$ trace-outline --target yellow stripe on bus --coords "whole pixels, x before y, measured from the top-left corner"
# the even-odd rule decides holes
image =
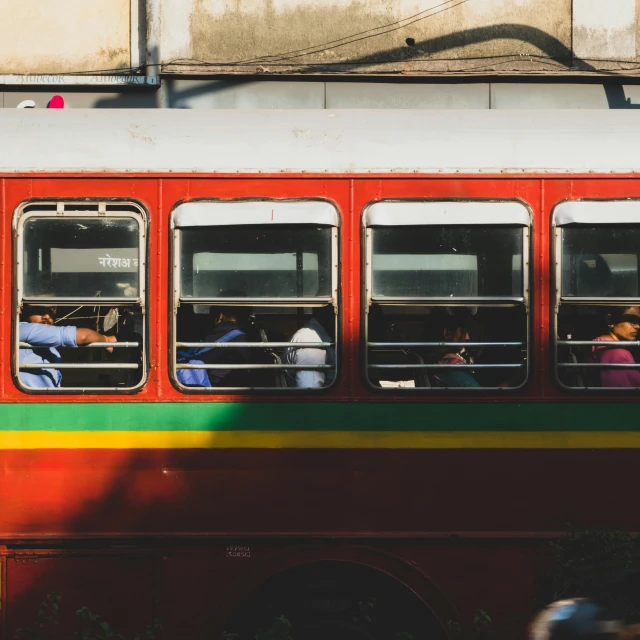
[[[552,449],[593,448],[640,448],[640,432],[422,432],[391,432],[369,431],[348,432],[328,431],[147,431],[0,431],[0,449],[81,449],[88,448],[130,449],[151,448],[207,449],[222,448],[317,448],[390,449],[405,448],[428,449],[484,448],[489,449],[515,448],[520,449],[537,448]]]

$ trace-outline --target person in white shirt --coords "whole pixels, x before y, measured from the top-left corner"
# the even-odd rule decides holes
[[[287,370],[286,373],[288,382],[293,386],[300,388],[320,388],[328,386],[335,380],[335,347],[302,347],[298,348],[290,347],[285,350],[284,357],[286,364],[312,365],[332,365],[333,369],[307,370],[303,369]],[[329,305],[314,312],[314,316],[291,337],[290,342],[295,343],[333,342],[333,340],[319,319],[326,320],[326,324],[333,329],[334,315],[333,307]]]

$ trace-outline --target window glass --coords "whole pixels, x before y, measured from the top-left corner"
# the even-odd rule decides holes
[[[180,262],[176,266],[179,285],[179,305],[175,315],[176,352],[174,379],[181,389],[199,392],[218,392],[222,390],[280,389],[299,390],[320,389],[332,386],[337,376],[336,334],[337,322],[335,291],[337,257],[331,253],[337,245],[336,227],[311,224],[246,225],[177,227],[175,240]],[[234,204],[228,203],[231,215]]]
[[[556,316],[556,352],[558,380],[563,386],[576,389],[599,388],[620,390],[640,387],[640,354],[638,350],[640,311],[636,301],[640,294],[638,272],[640,248],[640,224],[571,224],[558,228],[561,239],[561,264],[559,273],[561,297]]]
[[[467,227],[405,226],[376,228],[372,229],[373,241],[372,270],[373,274],[373,297],[488,297],[505,296],[518,297],[522,295],[522,227]]]
[[[635,297],[639,296],[638,281],[638,255],[640,244],[640,230],[639,226],[625,225],[608,226],[602,225],[562,227],[562,279],[561,295],[567,297]]]
[[[103,219],[79,217],[72,217],[64,219],[50,217],[46,218],[28,218],[24,225],[23,258],[23,296],[30,297],[53,294],[57,297],[137,297],[139,293],[139,233],[138,222],[133,218],[109,218]]]
[[[16,381],[21,389],[41,392],[74,391],[78,392],[130,390],[138,388],[144,381],[146,373],[143,273],[144,253],[143,212],[134,204],[104,204],[82,203],[82,212],[78,212],[76,203],[46,203],[26,205],[18,214],[18,247],[22,280],[15,310]]]
[[[373,293],[367,311],[367,377],[370,384],[383,390],[406,389],[426,390],[518,388],[526,382],[528,354],[528,311],[524,291],[524,261],[526,227],[505,225],[470,226],[429,224],[420,226],[373,226],[368,235],[372,243],[369,291]],[[460,298],[478,298],[471,305]]]
[[[217,298],[225,291],[233,291],[239,296],[254,298],[280,298],[331,297],[331,227],[294,226],[269,227],[258,226],[194,228],[181,229],[181,265],[180,269],[181,297]]]

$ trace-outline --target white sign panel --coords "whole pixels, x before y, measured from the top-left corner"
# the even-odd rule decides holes
[[[139,264],[139,252],[136,248],[90,249],[71,249],[51,248],[51,269],[53,273],[83,273],[138,272]]]

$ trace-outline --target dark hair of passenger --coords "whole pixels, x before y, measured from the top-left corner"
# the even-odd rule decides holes
[[[35,315],[41,316],[47,314],[54,318],[57,314],[54,306],[39,305],[31,304],[24,304],[22,310],[20,314],[20,320],[23,322],[28,322],[29,318]]]
[[[606,325],[619,323],[624,321],[623,317],[629,310],[637,308],[637,305],[630,305],[626,306],[616,306],[608,307],[604,316],[605,324]]]
[[[442,314],[440,323],[438,340],[441,340],[444,334],[452,334],[459,331],[464,335],[470,332],[473,328],[473,321],[471,312],[465,308],[448,309]]]
[[[248,324],[251,311],[250,307],[230,304],[231,303],[224,303],[211,306],[209,312],[209,316],[213,319],[217,318],[220,314],[227,319],[234,319],[239,325],[244,326]],[[228,289],[220,292],[219,297],[224,298],[242,298],[246,297],[246,293],[239,290]]]

